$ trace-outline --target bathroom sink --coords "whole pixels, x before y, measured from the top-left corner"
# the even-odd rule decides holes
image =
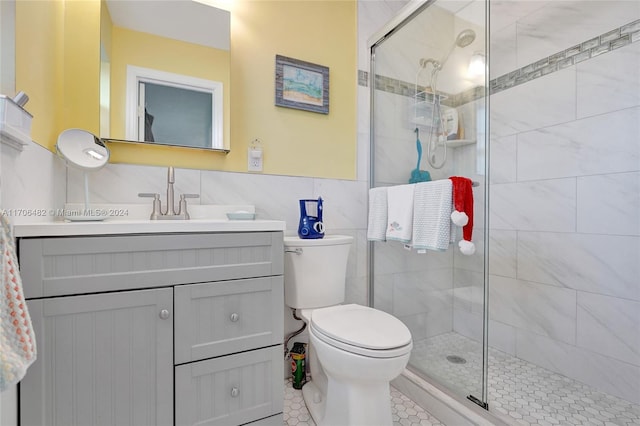
[[[202,205],[194,204],[189,206],[190,220],[149,220],[150,206],[146,204],[118,205],[113,204],[105,205],[92,205],[92,209],[100,209],[108,213],[110,218],[99,222],[75,222],[63,221],[52,216],[40,222],[24,224],[15,224],[14,229],[15,237],[48,236],[99,235],[118,234],[217,232],[284,231],[286,226],[285,221],[260,219],[254,220],[229,220],[226,214],[240,211],[245,212],[255,213],[255,207],[246,205]],[[66,204],[64,210],[83,209],[81,204]]]

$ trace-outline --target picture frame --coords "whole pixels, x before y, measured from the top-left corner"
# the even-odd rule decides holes
[[[280,55],[276,55],[275,80],[275,105],[277,106],[302,110],[325,114],[329,114],[329,68],[324,66],[287,57]]]

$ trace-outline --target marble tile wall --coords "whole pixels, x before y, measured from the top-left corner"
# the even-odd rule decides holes
[[[640,78],[640,43],[633,42],[558,71],[491,95],[490,285],[490,342],[492,346],[635,403],[640,402],[640,265],[640,142]],[[492,34],[492,73],[503,74],[552,54],[563,46],[569,48],[621,27],[632,28],[640,17],[640,3],[621,1],[567,2],[545,2]]]

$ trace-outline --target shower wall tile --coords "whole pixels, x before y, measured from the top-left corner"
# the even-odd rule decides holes
[[[313,198],[314,182],[312,178],[280,176],[242,173],[217,172],[212,171],[202,171],[202,185],[201,204],[250,204],[255,205],[257,218],[282,220],[286,221],[286,230],[297,230],[299,215],[299,199]]]
[[[393,16],[401,10],[408,1],[404,0],[398,1],[375,1],[359,2],[357,10],[358,16],[358,69],[368,69],[369,66],[368,43],[369,38],[376,32],[385,25],[389,18]]]
[[[640,119],[640,107],[635,107],[531,131],[519,134],[517,138],[517,173],[519,181],[620,172],[640,170],[640,146],[637,142],[640,138],[640,127],[637,123]]]
[[[366,277],[351,277],[346,279],[345,303],[352,303],[359,304],[364,306],[368,306],[367,295],[367,285],[368,285]]]
[[[376,274],[381,273],[385,274],[400,271],[410,272],[413,271],[422,271],[424,274],[432,268],[453,268],[453,250],[448,250],[444,252],[427,251],[427,253],[419,254],[414,251],[406,250],[401,243],[390,241],[388,242],[375,242],[374,251],[375,256],[374,265]]]
[[[357,180],[360,181],[368,182],[370,174],[370,137],[369,133],[358,133],[357,161]]]
[[[518,330],[516,356],[555,372],[568,376],[606,392],[637,404],[640,403],[640,367],[605,356],[543,336],[521,330]]]
[[[453,314],[451,310],[442,309],[438,311],[407,316],[397,316],[409,329],[412,335],[412,338],[416,341],[452,331],[453,329]]]
[[[460,269],[454,269],[454,288],[453,292],[454,298],[454,304],[457,309],[464,309],[470,312],[480,315],[484,309],[484,275],[482,271],[472,271]]]
[[[149,193],[159,193],[161,197],[163,210],[166,206],[167,177],[168,167],[119,164],[108,163],[103,169],[89,174],[90,202],[101,203],[147,204],[151,213],[151,199],[138,197],[138,193],[144,192]],[[189,169],[175,169],[175,178],[174,191],[176,195],[176,206],[181,193],[200,194],[200,171]],[[73,169],[67,169],[67,202],[75,203],[84,202],[83,175],[81,171]],[[188,203],[201,204],[201,199],[190,199]]]
[[[577,73],[577,93],[578,117],[589,116],[640,105],[640,51],[640,43],[633,43],[608,53],[576,65]],[[636,123],[640,116],[640,112],[636,109]],[[640,9],[640,2],[626,2],[636,4],[638,9]],[[635,14],[636,19],[640,18],[640,10]],[[609,128],[616,129],[610,124]]]
[[[511,355],[516,355],[516,340],[517,328],[507,324],[498,321],[490,320],[488,328],[489,338],[489,347],[495,348]]]
[[[499,30],[491,29],[489,64],[490,80],[494,79],[518,68],[517,61],[517,25],[513,23]],[[491,16],[492,18],[497,14],[492,12]]]
[[[635,365],[640,367],[640,302],[582,292],[578,292],[577,327],[577,346]]]
[[[477,342],[482,342],[483,332],[483,317],[478,314],[472,313],[466,310],[455,307],[453,314],[453,331],[471,339]]]
[[[387,274],[375,273],[373,279],[374,283],[373,288],[374,305],[376,309],[380,309],[391,314],[393,313],[393,282],[394,278],[393,274]]]
[[[625,298],[640,301],[640,287],[637,280],[640,275],[640,237],[585,234],[526,232],[520,231],[518,235],[517,256],[517,271],[519,279],[538,282],[588,292]]]
[[[588,176],[577,178],[577,228],[578,232],[590,233],[628,235],[640,236],[640,184],[640,172]]]
[[[497,183],[512,183],[517,181],[517,135],[513,135],[491,139],[490,160],[490,181],[492,184]]]
[[[575,343],[576,321],[576,292],[573,290],[492,275],[493,281],[490,288],[490,318],[522,329],[568,343]]]
[[[492,275],[497,275],[507,277],[516,278],[517,264],[517,231],[491,229],[489,239],[489,270]]]
[[[490,24],[490,30],[498,32],[501,31],[515,22],[534,13],[535,11],[544,7],[553,0],[523,0],[519,1],[503,0],[492,1],[490,7],[490,15],[491,19]]]
[[[576,106],[575,69],[568,68],[494,94],[491,98],[491,138],[500,137],[574,120],[576,116]]]
[[[490,200],[491,204],[490,225],[492,229],[552,231],[559,232],[570,232],[575,231],[576,202],[575,189],[576,183],[575,179],[556,179],[550,180],[508,184],[496,184],[491,186]]]
[[[566,49],[630,22],[640,16],[640,3],[633,1],[618,0],[606,1],[553,1],[518,21],[518,66],[521,67],[557,52]]]
[[[476,250],[474,254],[469,256],[461,253],[457,245],[457,243],[453,245],[454,259],[455,268],[478,272],[482,272],[484,269],[484,242],[485,234],[484,229],[478,229],[474,226],[472,237],[472,240],[476,246]],[[458,240],[461,238],[462,233],[462,229],[458,228],[457,232]]]
[[[354,181],[327,179],[314,179],[314,190],[311,195],[303,198],[315,198],[322,197],[323,201],[323,217],[326,233],[333,233],[332,229],[352,228],[359,229],[363,229],[367,227],[367,183],[363,181]]]
[[[451,270],[432,270],[429,274],[429,279],[425,280],[424,274],[397,274],[394,276],[393,295],[393,314],[401,317],[425,313],[446,313],[451,311],[453,304],[452,282]]]

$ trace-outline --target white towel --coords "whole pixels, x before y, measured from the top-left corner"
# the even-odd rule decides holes
[[[369,207],[368,218],[367,239],[370,241],[386,241],[387,215],[387,187],[378,187],[369,189]]]
[[[415,184],[408,184],[388,187],[387,192],[387,199],[388,205],[386,239],[399,241],[405,243],[409,243],[412,237],[413,215],[413,206],[414,190]]]
[[[17,383],[24,377],[27,369],[36,358],[36,350],[35,337],[27,307],[24,297],[15,248],[10,230],[10,225],[5,215],[0,215],[1,224],[0,229],[0,326],[0,392]]]
[[[414,200],[412,244],[413,248],[417,250],[429,250],[444,251],[448,249],[451,237],[451,221],[450,217],[452,210],[452,181],[447,179],[428,182],[424,182],[416,184]]]

